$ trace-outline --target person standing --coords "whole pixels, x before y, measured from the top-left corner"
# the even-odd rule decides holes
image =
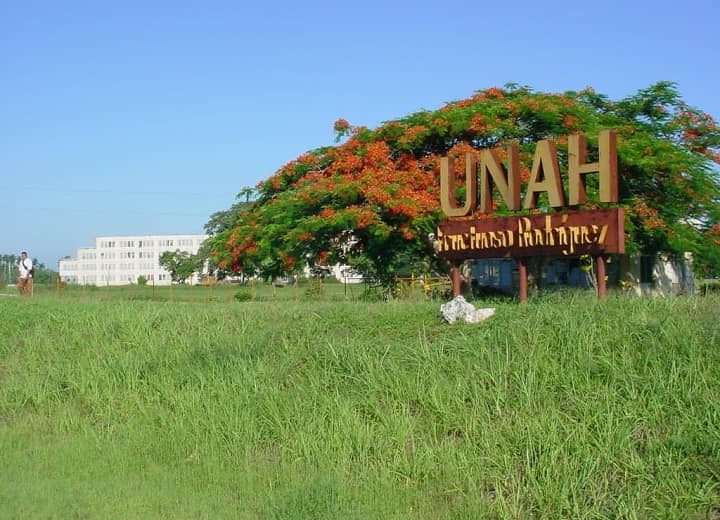
[[[33,267],[32,260],[28,257],[27,252],[21,252],[21,258],[18,264],[18,270],[19,274],[17,283],[18,289],[21,295],[31,296],[33,292]]]

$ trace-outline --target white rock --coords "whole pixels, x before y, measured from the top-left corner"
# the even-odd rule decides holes
[[[495,308],[487,308],[477,309],[471,304],[465,300],[463,296],[458,296],[449,302],[441,306],[441,312],[444,319],[449,323],[454,323],[457,319],[462,319],[467,323],[477,323],[485,320],[495,314]]]

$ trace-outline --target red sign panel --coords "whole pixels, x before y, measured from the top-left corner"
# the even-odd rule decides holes
[[[450,260],[509,257],[601,255],[625,252],[624,229],[624,214],[622,208],[591,211],[573,211],[556,213],[469,220],[453,220],[440,223],[437,230],[437,250],[440,257]]]

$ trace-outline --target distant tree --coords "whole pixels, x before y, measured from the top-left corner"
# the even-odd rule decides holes
[[[57,280],[59,276],[58,272],[48,268],[41,262],[40,263],[37,259],[33,259],[34,278],[34,282],[38,284],[53,284]]]
[[[173,281],[183,283],[195,273],[199,271],[202,267],[202,260],[197,255],[193,255],[185,251],[176,250],[174,251],[166,251],[161,254],[159,258],[159,264],[167,270],[171,275]]]
[[[18,274],[17,271],[17,265],[20,259],[19,256],[12,254],[2,254],[0,257],[0,283],[6,285],[11,283],[15,283]]]
[[[671,82],[661,82],[616,102],[589,89],[561,94],[540,93],[515,85],[484,90],[469,98],[449,103],[437,110],[416,113],[369,130],[338,119],[335,129],[340,145],[313,150],[288,163],[257,187],[257,200],[248,207],[233,207],[209,225],[211,254],[222,268],[271,276],[292,272],[299,268],[346,263],[389,285],[409,257],[432,268],[443,268],[434,251],[431,234],[443,216],[439,206],[439,166],[441,156],[454,155],[457,177],[464,178],[464,154],[478,149],[500,147],[515,141],[520,145],[520,177],[524,187],[529,179],[536,141],[547,138],[555,139],[560,167],[567,172],[568,156],[567,135],[581,133],[587,136],[592,161],[600,129],[616,129],[621,206],[625,208],[628,251],[677,253],[694,252],[696,269],[706,274],[717,270],[720,253],[720,190],[716,163],[720,162],[720,132],[712,116],[685,104]],[[597,178],[588,178],[588,209],[604,206],[597,202]],[[508,211],[496,193],[495,210],[501,214]],[[463,200],[465,187],[459,187],[456,195]]]
[[[250,201],[255,199],[257,193],[255,189],[245,186],[247,187],[242,188],[238,195],[237,196],[238,199],[242,197],[246,198],[245,199],[244,203],[249,203]]]

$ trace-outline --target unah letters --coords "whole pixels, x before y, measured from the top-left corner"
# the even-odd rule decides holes
[[[507,146],[506,165],[500,160],[499,149],[485,149],[466,155],[466,198],[462,206],[458,205],[455,195],[455,180],[452,157],[441,158],[441,206],[447,217],[465,217],[476,212],[487,213],[492,212],[492,188],[496,187],[509,210],[518,212],[521,208],[519,145],[513,144]],[[615,130],[601,130],[598,139],[598,162],[586,163],[587,148],[585,135],[568,135],[568,206],[579,206],[587,202],[585,175],[595,173],[599,175],[599,202],[618,202],[616,135]],[[551,139],[537,142],[530,177],[526,188],[522,209],[536,209],[540,193],[546,193],[549,206],[562,208],[566,204],[555,144]]]

